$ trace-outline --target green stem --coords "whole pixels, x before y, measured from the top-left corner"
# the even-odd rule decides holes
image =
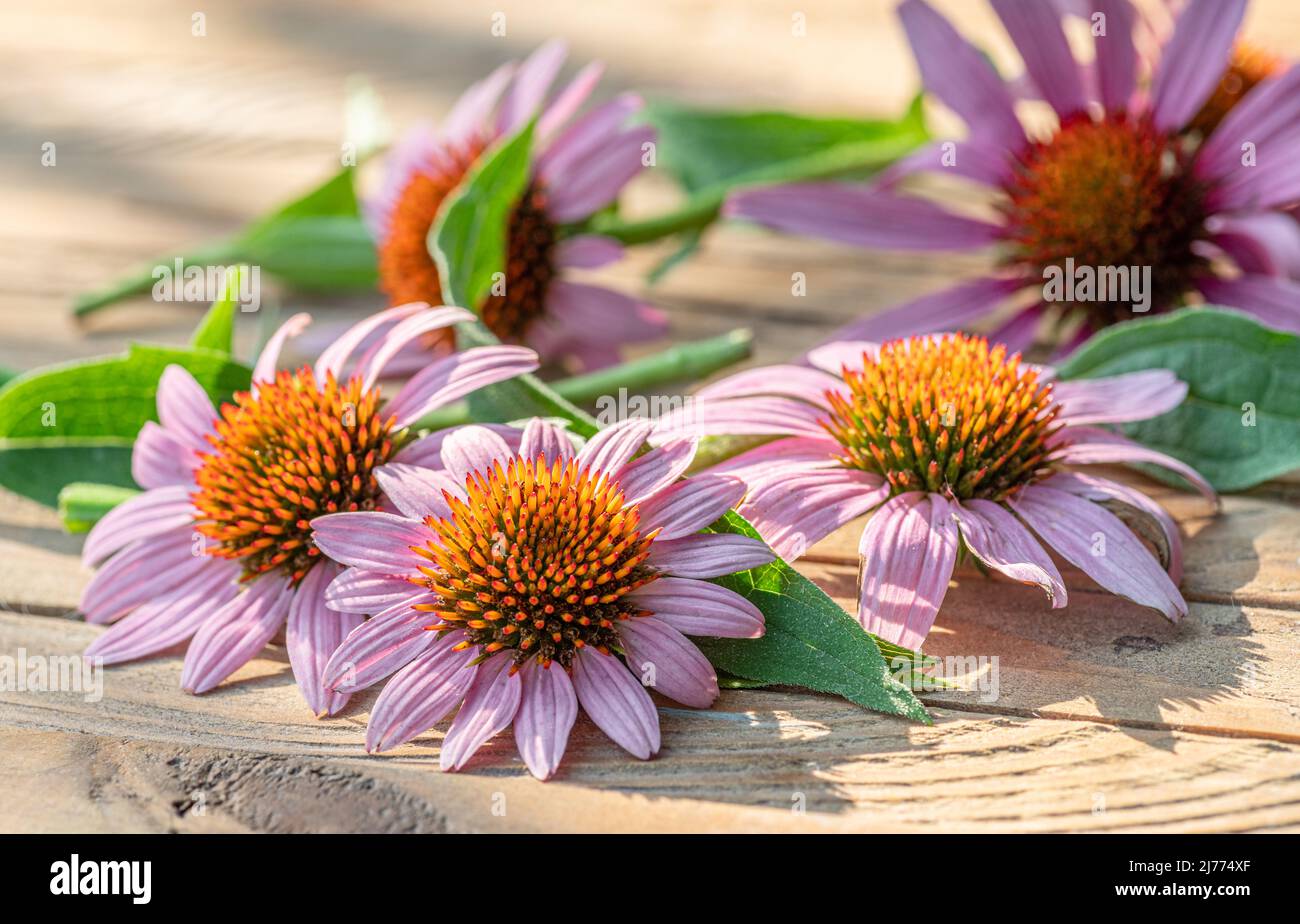
[[[923,125],[918,124],[913,130],[884,139],[845,143],[798,158],[769,165],[696,192],[676,210],[646,219],[628,221],[615,215],[603,214],[595,216],[590,223],[590,231],[613,237],[626,244],[640,244],[692,230],[704,228],[716,219],[727,196],[737,187],[775,183],[792,183],[879,170],[913,151],[928,138]]]
[[[561,397],[575,404],[586,404],[606,395],[617,395],[620,389],[635,392],[666,383],[694,381],[748,358],[752,352],[752,333],[745,329],[738,329],[717,337],[679,344],[658,353],[609,368],[550,383],[550,387]],[[467,403],[460,402],[437,411],[418,422],[416,426],[421,429],[440,429],[474,422]]]
[[[65,485],[60,491],[58,497],[58,512],[65,528],[70,533],[86,533],[100,519],[118,504],[140,493],[137,489],[95,483],[75,482]]]
[[[78,296],[74,303],[74,312],[77,317],[83,317],[124,298],[149,292],[157,280],[155,273],[158,266],[174,267],[176,256],[157,261],[149,266],[115,281],[105,288]],[[185,265],[205,265],[238,262],[233,241],[220,241],[205,246],[182,258]],[[183,285],[183,280],[175,280],[176,285]]]

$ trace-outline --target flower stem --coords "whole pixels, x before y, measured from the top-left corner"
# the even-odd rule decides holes
[[[74,303],[74,314],[79,318],[128,297],[149,292],[157,281],[156,270],[159,266],[172,267],[179,255],[156,261],[147,267],[121,278],[102,289],[78,296]],[[185,266],[238,262],[233,241],[219,241],[205,246],[181,258]],[[176,285],[182,285],[184,280],[176,280]]]

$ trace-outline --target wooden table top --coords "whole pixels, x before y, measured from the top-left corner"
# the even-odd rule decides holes
[[[211,695],[181,693],[177,655],[107,669],[102,701],[71,693],[0,692],[0,831],[1257,831],[1300,830],[1300,480],[1286,478],[1225,499],[1217,516],[1203,500],[1128,476],[1166,504],[1187,532],[1185,595],[1192,611],[1180,626],[1101,591],[1079,572],[1065,571],[1070,607],[1051,612],[1039,591],[958,571],[927,653],[999,658],[998,691],[923,694],[935,720],[930,728],[866,712],[835,698],[792,691],[725,691],[711,711],[684,710],[660,701],[664,748],[654,761],[636,762],[580,719],[558,778],[536,783],[503,735],[458,775],[436,771],[442,727],[383,757],[363,754],[364,725],[374,694],[358,696],[339,718],[313,720],[296,690],[283,649],[271,648]],[[898,111],[915,90],[914,68],[887,2],[805,1],[808,37],[791,39],[788,7],[773,0],[584,4],[565,0],[507,8],[507,37],[488,34],[495,1],[345,3],[340,1],[205,2],[207,36],[191,36],[191,11],[160,0],[72,0],[0,9],[6,76],[0,95],[0,366],[18,369],[116,351],[133,339],[183,343],[202,308],[140,301],[74,323],[71,297],[158,256],[228,232],[324,175],[336,161],[345,78],[368,74],[397,126],[442,113],[467,81],[554,34],[569,38],[575,58],[604,57],[610,64],[605,93],[629,88],[716,104],[869,114]],[[750,326],[757,336],[756,362],[783,361],[846,320],[932,289],[978,265],[972,258],[886,256],[726,226],[711,231],[701,252],[650,292],[684,339]],[[8,493],[0,498],[0,653],[78,654],[98,632],[73,612],[88,575],[78,562],[81,538],[65,535],[52,512]],[[852,610],[858,523],[818,544],[799,568]],[[1274,0],[1253,4],[1246,31],[1284,54],[1300,55],[1300,6]],[[1000,60],[1013,60],[991,13],[972,0],[939,3]],[[377,298],[312,299],[281,293],[281,307],[338,319],[378,307]],[[645,248],[606,275],[633,291],[666,248]],[[633,190],[632,207],[651,211],[666,202],[667,183],[651,175]],[[57,167],[40,167],[42,142],[57,143]],[[791,296],[794,271],[808,276],[807,297]]]

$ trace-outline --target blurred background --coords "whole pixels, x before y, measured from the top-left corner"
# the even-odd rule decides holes
[[[569,41],[568,75],[593,57],[609,64],[599,97],[634,88],[646,96],[737,108],[772,108],[861,117],[899,115],[917,90],[917,72],[889,0],[660,0],[656,2],[433,0],[235,2],[198,0],[191,6],[158,0],[50,0],[37,4],[7,3],[0,12],[5,72],[0,107],[0,365],[21,371],[48,362],[118,350],[130,337],[179,342],[189,333],[204,306],[134,300],[77,323],[69,313],[72,297],[164,256],[235,231],[271,207],[317,183],[338,166],[347,80],[361,74],[375,87],[395,133],[421,118],[440,118],[467,83],[552,36]],[[809,345],[842,320],[918,295],[978,264],[969,257],[889,256],[729,227],[715,229],[699,254],[649,292],[650,300],[671,311],[679,338],[703,337],[746,324],[755,329],[760,360],[780,360]],[[1255,0],[1248,14],[1245,35],[1285,56],[1300,54],[1300,4],[1293,0]],[[979,0],[932,0],[971,39],[992,54],[1007,75],[1020,65],[991,9]],[[326,316],[368,312],[382,306],[381,296],[308,297],[271,291],[269,301]],[[668,244],[642,248],[608,273],[627,291],[643,291],[645,273],[673,248]],[[648,213],[671,203],[672,184],[651,169],[630,190],[629,208]],[[790,273],[808,274],[808,298],[791,297]],[[41,166],[43,143],[56,143],[57,166]],[[205,35],[193,35],[194,14],[202,12]],[[504,14],[505,36],[493,35],[493,21]],[[931,113],[932,125],[943,130],[943,113]],[[802,14],[804,35],[791,25]]]

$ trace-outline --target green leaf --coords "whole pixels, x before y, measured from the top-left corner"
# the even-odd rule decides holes
[[[47,367],[19,376],[0,390],[0,485],[53,507],[60,491],[68,483],[90,481],[132,488],[130,472],[131,446],[146,420],[156,420],[156,387],[165,367],[174,363],[190,371],[215,402],[227,400],[233,392],[248,388],[252,371],[217,351],[133,344],[126,354]]]
[[[96,522],[117,505],[140,493],[136,488],[108,484],[81,482],[75,482],[66,485],[58,494],[58,511],[66,531],[73,534],[87,532]]]
[[[234,318],[239,304],[238,300],[241,281],[244,276],[244,267],[234,266],[227,271],[222,294],[213,304],[196,329],[191,339],[191,346],[197,349],[207,349],[227,355],[232,353],[233,345]]]
[[[836,694],[868,709],[902,716],[929,724],[929,715],[909,688],[896,679],[872,636],[824,592],[783,560],[713,581],[746,597],[765,614],[765,635],[758,639],[695,639],[696,643],[714,665],[733,675],[754,681],[798,686]],[[729,532],[760,538],[743,518],[732,512],[712,528],[716,532]]]
[[[689,192],[722,185],[734,186],[761,175],[770,183],[804,178],[800,165],[807,157],[821,155],[832,149],[903,142],[910,149],[927,138],[918,98],[900,120],[870,120],[808,116],[785,112],[746,112],[701,109],[668,102],[653,103],[647,112],[658,133],[657,154],[659,165],[674,173]]]
[[[1101,377],[1155,368],[1169,368],[1190,386],[1184,404],[1159,418],[1121,425],[1122,432],[1146,446],[1173,456],[1194,467],[1220,491],[1242,490],[1300,467],[1300,337],[1268,328],[1247,315],[1215,307],[1199,307],[1113,326],[1093,337],[1059,367],[1061,378]],[[1143,469],[1173,484],[1182,480],[1152,466]]]
[[[0,367],[0,386],[2,386],[17,376],[17,372],[10,370],[6,368]]]
[[[534,124],[530,122],[516,135],[503,141],[484,155],[455,192],[443,205],[428,237],[429,250],[437,263],[445,303],[477,310],[490,293],[493,275],[505,271],[507,244],[507,227],[510,216],[527,186]]]

